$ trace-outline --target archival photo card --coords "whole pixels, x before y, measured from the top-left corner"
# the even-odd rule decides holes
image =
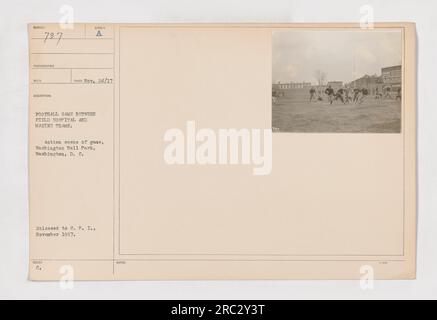
[[[416,32],[414,23],[377,23],[374,30],[362,30],[358,24],[78,24],[73,29],[66,30],[53,23],[29,24],[29,279],[33,281],[56,281],[72,277],[77,281],[124,280],[358,280],[370,274],[376,279],[415,279],[416,273]]]
[[[277,132],[340,133],[398,133],[402,131],[403,38],[402,29],[393,28],[371,30],[353,29],[313,29],[274,31],[272,38],[272,58],[272,131]]]

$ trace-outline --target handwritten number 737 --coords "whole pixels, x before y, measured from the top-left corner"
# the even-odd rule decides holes
[[[61,32],[56,33],[52,32],[45,32],[45,34],[44,43],[45,43],[49,40],[57,40],[57,45],[59,44],[62,39],[63,35],[63,33]]]

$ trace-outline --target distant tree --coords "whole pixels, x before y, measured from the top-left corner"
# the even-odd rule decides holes
[[[314,74],[314,76],[316,79],[319,86],[323,86],[325,83],[327,78],[327,74],[321,70],[316,70]]]

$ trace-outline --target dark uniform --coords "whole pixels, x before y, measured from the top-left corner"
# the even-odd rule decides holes
[[[349,88],[346,88],[345,91],[345,104],[350,102],[350,92]]]
[[[356,88],[354,90],[354,96],[353,101],[354,103],[358,102],[358,98],[361,91],[360,89]]]
[[[397,92],[396,100],[402,100],[402,92],[401,94],[402,91],[400,87]]]
[[[309,92],[310,92],[310,102],[314,99],[312,98],[316,98],[315,97],[316,90],[313,88],[311,88]]]
[[[325,91],[325,94],[328,95],[328,99],[329,99],[331,105],[332,105],[334,98],[334,91],[330,85]]]
[[[344,89],[340,88],[337,92],[335,96],[336,101],[337,100],[339,99],[343,102],[341,103],[344,103],[344,97],[343,99]]]
[[[361,91],[362,94],[360,99],[359,103],[360,105],[363,101],[364,102],[365,99],[368,94],[369,96],[369,91],[365,88],[364,87]]]

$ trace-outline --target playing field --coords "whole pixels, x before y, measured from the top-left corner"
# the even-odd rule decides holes
[[[339,101],[334,101],[333,105],[329,105],[325,96],[324,101],[309,103],[309,94],[304,101],[304,97],[298,97],[288,96],[282,97],[272,106],[272,126],[274,131],[279,132],[316,132],[320,133],[325,132],[354,133],[364,132],[373,133],[399,133],[401,130],[401,102],[392,100],[376,100],[369,96],[361,105],[357,104],[349,104],[345,105]]]

